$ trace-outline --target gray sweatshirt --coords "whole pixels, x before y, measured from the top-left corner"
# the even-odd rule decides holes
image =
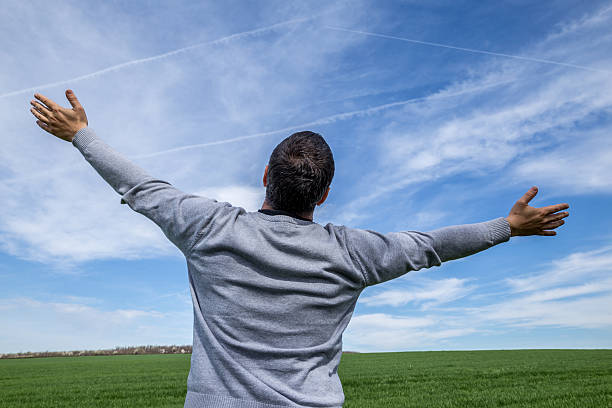
[[[90,127],[77,131],[72,143],[100,175],[121,197],[121,202],[155,222],[167,237],[185,255],[194,313],[193,344],[185,407],[245,408],[298,407],[342,407],[344,395],[337,371],[342,352],[342,334],[348,324],[360,293],[366,287],[399,277],[410,271],[437,266],[444,262],[476,253],[510,239],[510,226],[503,217],[479,223],[451,226],[427,232],[408,231],[384,233],[331,224],[323,225],[285,215],[270,215],[259,212],[249,212],[237,206],[181,191],[165,181],[152,177],[97,137]]]

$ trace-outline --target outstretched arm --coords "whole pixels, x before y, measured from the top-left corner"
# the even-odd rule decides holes
[[[213,213],[230,204],[220,203],[215,200],[183,192],[165,181],[154,178],[96,136],[95,132],[89,127],[85,111],[72,91],[67,89],[66,96],[73,108],[64,108],[40,94],[35,94],[37,101],[31,101],[31,112],[38,119],[37,124],[44,130],[65,141],[71,142],[100,175],[121,197],[121,204],[127,204],[134,210],[144,215],[156,223],[168,238],[172,242],[186,255],[194,245],[200,231],[209,221]]]
[[[427,232],[410,231],[394,232],[383,234],[371,230],[346,229],[348,246],[351,250],[351,255],[357,265],[362,271],[366,286],[377,284],[400,276],[410,271],[439,265],[443,262],[465,257],[482,251],[500,243],[508,241],[511,236],[542,235],[551,236],[556,234],[553,230],[564,224],[563,218],[567,217],[570,213],[561,211],[570,207],[567,203],[537,208],[531,207],[527,204],[537,193],[537,187],[533,187],[515,203],[507,217],[502,217],[479,223],[450,226]]]
[[[125,157],[98,138],[93,130],[88,127],[88,120],[84,109],[72,91],[67,89],[66,96],[73,109],[63,107],[41,94],[35,94],[37,101],[31,101],[32,106],[31,111],[37,119],[37,124],[44,130],[65,141],[70,142],[82,153],[85,158],[115,191],[123,195],[133,187],[149,179],[154,179],[141,168],[131,162]]]

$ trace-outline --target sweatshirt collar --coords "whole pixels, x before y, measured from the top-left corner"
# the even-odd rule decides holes
[[[259,209],[258,212],[263,213],[269,215],[283,215],[292,217],[301,220],[310,222],[314,222],[312,220],[296,215],[292,213],[281,210],[271,209]]]

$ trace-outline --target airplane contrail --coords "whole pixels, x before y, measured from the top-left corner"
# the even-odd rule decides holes
[[[611,74],[612,71],[585,66],[537,58],[514,55],[487,51],[455,46],[439,43],[424,41],[401,37],[377,33],[362,31],[330,26],[325,26],[325,28],[332,30],[347,32],[388,39],[396,40],[429,46],[445,48],[469,52],[515,59],[561,66],[574,68],[596,72]]]
[[[134,60],[115,65],[96,71],[69,79],[59,81],[35,86],[6,93],[0,94],[0,98],[5,98],[21,94],[38,91],[87,79],[93,78],[100,75],[120,70],[130,66],[149,62],[157,60],[188,51],[197,48],[205,46],[218,44],[230,41],[239,38],[251,36],[262,32],[269,31],[282,26],[289,25],[312,19],[315,17],[307,17],[305,18],[294,19],[264,27],[248,31],[237,33],[211,41],[198,43],[193,45],[180,48],[161,54],[149,57]]]
[[[187,145],[151,153],[129,156],[129,159],[135,159],[155,157],[180,151],[232,143],[243,140],[258,138],[319,125],[327,124],[341,120],[349,119],[356,116],[366,115],[394,107],[405,105],[412,103],[449,98],[459,96],[476,92],[508,83],[514,81],[514,79],[507,79],[448,93],[441,93],[394,102],[363,109],[331,115],[313,121],[287,127],[266,132],[261,132],[248,135],[214,141],[198,144]],[[28,181],[74,169],[72,166],[50,169],[43,172],[2,180],[0,183],[6,185]]]
[[[422,101],[441,99],[453,97],[475,92],[507,83],[514,80],[505,80],[458,91],[458,92],[437,94],[394,102],[363,109],[331,115],[320,119],[266,132],[263,132],[226,139],[198,144],[187,145],[151,153],[134,156],[130,157],[133,159],[149,158],[176,152],[180,151],[231,143],[238,141],[263,137],[309,127],[322,125],[359,116],[367,115],[394,107]]]

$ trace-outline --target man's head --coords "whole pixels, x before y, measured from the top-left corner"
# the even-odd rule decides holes
[[[321,135],[310,131],[304,131],[295,133],[283,140],[273,151],[270,158],[264,183],[266,187],[266,201],[276,209],[282,210],[299,214],[312,212],[317,204],[321,203],[325,199],[334,174],[334,164],[333,155],[330,148]]]

